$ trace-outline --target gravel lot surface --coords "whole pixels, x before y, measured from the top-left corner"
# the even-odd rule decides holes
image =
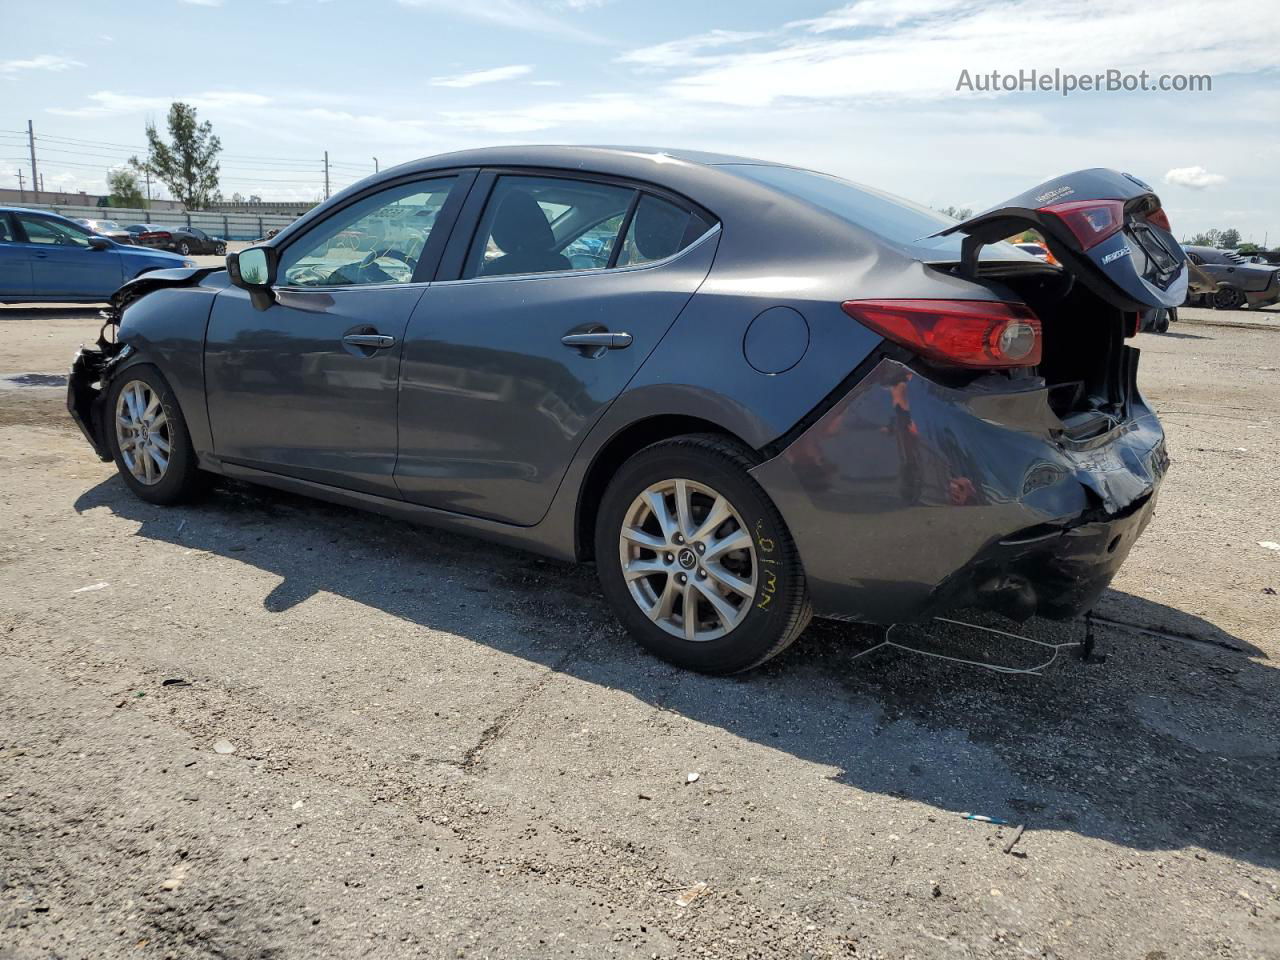
[[[1143,386],[1165,420],[1173,463],[1156,517],[1100,608],[1103,663],[1080,663],[1068,649],[1041,676],[1003,675],[885,648],[874,630],[818,623],[782,657],[744,677],[717,680],[677,671],[637,651],[605,610],[590,571],[249,486],[222,486],[200,505],[166,510],[137,502],[71,427],[59,387],[19,385],[5,374],[62,373],[76,344],[96,334],[91,311],[0,308],[0,864],[0,958],[616,957],[659,958],[1280,958],[1280,552],[1258,544],[1280,540],[1280,333],[1184,322],[1166,336],[1141,335]],[[893,634],[930,651],[1030,667],[1049,650],[974,641],[966,631],[941,624]],[[1080,627],[1032,621],[1024,630],[1047,643],[1079,641]],[[964,811],[1002,818],[1009,826],[962,819]]]

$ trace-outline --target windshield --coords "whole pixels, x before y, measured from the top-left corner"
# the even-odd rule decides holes
[[[927,262],[959,261],[963,237],[957,234],[944,237],[932,237],[934,233],[955,225],[958,221],[939,212],[893,195],[832,176],[792,167],[733,163],[722,165],[725,169],[779,190],[836,215],[901,248],[917,259]],[[980,254],[981,260],[1024,261],[1036,262],[1037,258],[1011,244],[1002,242],[983,247]]]

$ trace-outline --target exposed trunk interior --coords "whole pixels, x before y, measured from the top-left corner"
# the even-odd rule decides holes
[[[996,279],[1026,301],[1042,322],[1043,347],[1041,364],[1033,371],[1047,381],[1049,405],[1072,439],[1085,439],[1107,432],[1125,418],[1132,352],[1125,349],[1126,324],[1132,324],[1135,318],[1107,302],[1063,270],[1028,271],[1019,269],[1005,276],[995,264],[981,271],[984,279]]]

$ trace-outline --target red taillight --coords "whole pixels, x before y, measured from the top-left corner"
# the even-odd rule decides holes
[[[1118,232],[1124,225],[1124,202],[1120,200],[1091,200],[1060,203],[1041,208],[1036,212],[1052,214],[1062,221],[1080,243],[1082,250],[1086,250]]]
[[[957,300],[858,300],[842,303],[844,312],[889,339],[915,351],[924,357],[941,363],[974,368],[1005,368],[1033,366],[1041,361],[1041,323],[1025,304],[996,301]]]
[[[1171,231],[1170,223],[1165,212],[1162,208],[1159,208],[1146,215],[1146,220],[1167,231]]]

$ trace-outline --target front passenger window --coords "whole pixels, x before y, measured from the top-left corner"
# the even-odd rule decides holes
[[[18,219],[30,242],[34,244],[84,247],[88,247],[88,236],[77,232],[70,227],[59,222],[43,218],[26,216],[19,214]]]
[[[447,198],[456,178],[443,178],[404,184],[373,194],[327,217],[288,246],[281,254],[277,275],[283,285],[309,287],[411,283],[439,212]]]

